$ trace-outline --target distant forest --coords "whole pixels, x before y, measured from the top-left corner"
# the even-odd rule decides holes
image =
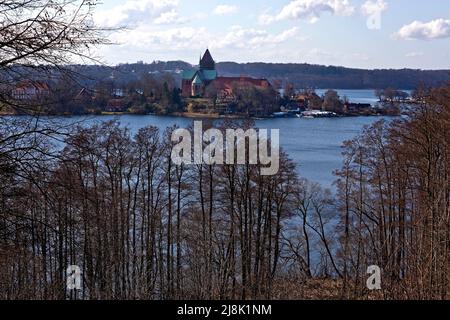
[[[412,90],[423,84],[427,86],[436,87],[444,85],[450,82],[450,70],[419,70],[407,69],[395,70],[391,69],[377,70],[352,69],[343,67],[325,66],[305,64],[286,64],[250,63],[242,64],[231,62],[224,62],[216,64],[219,74],[223,76],[235,76],[246,75],[254,77],[268,78],[273,84],[283,85],[287,82],[291,83],[298,89],[306,88],[325,89],[331,88],[336,89],[380,89],[389,88]],[[118,83],[127,83],[136,79],[144,73],[150,73],[156,77],[168,73],[174,76],[177,83],[181,82],[181,71],[194,68],[189,64],[181,61],[161,62],[157,61],[150,64],[139,63],[135,64],[123,64],[115,67],[87,66],[76,66],[77,71],[93,80],[104,80],[112,77]]]
[[[293,83],[298,88],[318,88],[325,89],[329,88],[340,89],[381,89],[389,87],[399,89],[412,90],[423,84],[434,87],[444,85],[450,81],[450,70],[436,70],[436,71],[405,69],[397,70],[372,70],[356,69],[341,67],[304,64],[279,64],[253,63],[241,64],[230,62],[226,62],[217,64],[218,72],[223,75],[237,75],[244,74],[256,77],[264,77],[271,80],[286,81]]]
[[[220,62],[216,66],[220,75],[225,76],[238,76],[243,75],[261,78],[267,78],[272,84],[281,88],[287,83],[291,83],[298,89],[312,88],[317,89],[381,89],[390,88],[406,90],[412,90],[421,85],[432,87],[439,87],[450,83],[450,70],[423,70],[405,69],[397,70],[391,69],[369,70],[330,66],[325,66],[306,64],[250,63],[242,64],[231,62]],[[155,78],[172,75],[176,84],[180,86],[182,71],[196,68],[190,64],[182,61],[173,61],[167,62],[157,61],[152,63],[121,64],[113,67],[93,65],[80,65],[72,66],[73,71],[82,76],[79,80],[81,85],[88,87],[93,87],[100,81],[111,80],[118,86],[127,84],[141,78],[143,74],[149,74]],[[30,78],[39,78],[41,74],[30,75]]]

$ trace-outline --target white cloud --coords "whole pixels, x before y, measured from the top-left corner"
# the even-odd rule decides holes
[[[283,61],[294,54],[295,50],[286,50],[282,47],[293,42],[299,43],[302,39],[298,27],[288,28],[279,32],[275,32],[258,28],[248,28],[241,26],[234,26],[224,32],[212,31],[207,27],[178,26],[160,28],[160,25],[151,24],[141,24],[131,30],[126,30],[115,32],[111,35],[111,41],[118,44],[103,49],[103,55],[107,55],[110,63],[143,60],[149,61],[157,59],[166,61],[171,59],[176,60],[180,59],[194,63],[199,54],[209,47],[216,59],[227,59],[243,61],[275,61]],[[289,54],[280,54],[280,52],[288,52]]]
[[[178,6],[178,0],[128,0],[121,4],[116,6],[111,9],[97,12],[95,16],[95,22],[102,27],[133,27],[141,23],[147,23],[153,20],[159,21],[160,24],[164,21],[169,21],[173,22],[174,16],[179,16],[176,10]]]
[[[213,13],[216,15],[224,16],[236,13],[238,11],[238,7],[233,5],[219,5],[214,9]]]
[[[157,18],[154,21],[155,24],[180,24],[185,23],[189,20],[180,16],[177,10],[173,9],[170,11],[161,13],[161,15]]]
[[[306,20],[312,23],[316,22],[323,14],[328,13],[335,15],[348,16],[354,14],[355,8],[349,2],[348,0],[294,0],[284,7],[281,10],[277,15],[272,15],[266,12],[259,16],[259,22],[262,24],[269,24],[273,22],[291,19],[292,20]]]
[[[187,48],[196,49],[202,49],[207,47],[210,35],[205,28],[179,27],[162,30],[154,30],[153,26],[143,25],[138,27],[131,32],[121,32],[114,34],[112,40],[118,43],[123,47],[131,48],[144,49],[152,48],[153,51],[165,51],[182,50]]]
[[[196,57],[208,47],[213,51],[213,55],[219,59],[227,59],[244,61],[243,59],[251,61],[261,60],[270,61],[274,59],[280,60],[280,52],[283,51],[282,47],[295,41],[297,43],[303,40],[297,27],[289,28],[279,32],[255,28],[248,28],[240,26],[234,26],[223,32],[214,32],[205,27],[177,26],[161,28],[159,25],[151,24],[141,24],[131,30],[125,30],[113,33],[110,39],[118,45],[103,49],[103,53],[108,55],[110,62],[118,63],[128,59],[140,60],[161,59],[159,60],[181,59],[195,63]],[[281,55],[282,59],[286,59],[295,52],[291,50],[286,50],[291,55]]]
[[[442,19],[437,19],[426,23],[419,21],[415,21],[410,24],[404,26],[393,36],[400,39],[413,40],[426,40],[437,39],[450,38],[450,20]]]
[[[279,43],[287,41],[292,38],[296,36],[298,33],[298,29],[297,27],[293,27],[293,28],[286,30],[279,34],[274,37],[274,43]]]
[[[388,3],[383,0],[371,1],[369,0],[364,3],[361,7],[361,11],[363,15],[367,16],[371,16],[375,14],[380,13],[387,11],[389,7]]]
[[[212,43],[211,48],[216,48],[220,49],[225,48],[252,49],[259,48],[263,46],[273,46],[287,41],[297,36],[299,28],[295,27],[286,30],[278,34],[272,34],[265,30],[261,30],[253,28],[244,28],[241,26],[233,26],[229,32],[225,36],[217,38],[221,40]]]

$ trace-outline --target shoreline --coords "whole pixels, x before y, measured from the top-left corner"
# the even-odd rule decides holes
[[[90,113],[75,115],[77,114],[42,114],[36,115],[28,114],[0,113],[0,117],[36,117],[59,118],[88,117],[99,117],[116,116],[118,117],[125,116],[146,117],[144,116],[165,117],[169,117],[190,119],[221,120],[219,119],[242,120],[248,119],[257,120],[284,119],[311,119],[306,117],[291,117],[293,116],[279,117],[270,116],[264,117],[253,117],[238,115],[224,115],[214,114],[192,113],[183,113],[161,114],[137,114],[126,112],[106,112],[99,114],[94,114]],[[402,115],[366,114],[348,114],[346,115],[339,115],[332,117],[314,117],[313,119],[336,118],[344,118],[367,117],[398,117]]]
[[[136,114],[125,112],[112,113],[111,111],[99,114],[93,114],[89,113],[76,115],[74,114],[70,115],[64,114],[41,114],[37,115],[27,114],[0,113],[0,117],[35,117],[58,118],[88,117],[99,117],[116,116],[118,117],[125,116],[146,117],[144,116],[163,117],[169,117],[191,119],[203,119],[218,120],[222,119],[239,120],[243,120],[247,119],[258,120],[283,119],[312,119],[305,117],[293,117],[289,116],[285,117],[276,117],[272,116],[262,117],[252,117],[236,115],[203,114],[201,113],[184,113],[162,114]],[[397,117],[402,115],[364,114],[366,115],[347,114],[349,115],[340,115],[332,117],[314,117],[314,119],[335,118],[344,118],[367,117]]]

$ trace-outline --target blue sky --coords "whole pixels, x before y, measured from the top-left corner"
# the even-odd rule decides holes
[[[99,54],[107,64],[142,61],[149,62],[156,60],[182,60],[196,64],[201,53],[208,47],[216,61],[306,63],[364,68],[399,68],[450,69],[450,1],[442,0],[264,0],[257,1],[213,0],[109,0],[98,6],[94,18],[98,25],[112,27],[127,27],[125,31],[111,33],[110,37],[117,45],[101,48]]]

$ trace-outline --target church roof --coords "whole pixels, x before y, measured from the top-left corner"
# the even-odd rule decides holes
[[[249,77],[218,77],[214,82],[216,86],[219,90],[232,90],[235,85],[240,86],[244,86],[249,85],[258,87],[263,88],[268,88],[271,86],[269,81],[265,79],[257,79]]]
[[[183,73],[183,79],[186,80],[192,80],[196,74],[197,72],[197,70],[185,70]]]
[[[200,60],[200,65],[198,70],[184,70],[182,77],[183,81],[189,81],[195,84],[199,84],[208,83],[217,79],[218,75],[217,71],[215,68],[215,63],[211,55],[209,50],[208,49]]]
[[[210,70],[214,70],[215,68],[215,63],[209,50],[208,48],[200,61],[200,69]]]
[[[217,77],[217,71],[215,70],[188,70],[183,72],[183,79],[186,80],[193,80],[197,75],[203,81],[211,81],[216,79]]]
[[[208,81],[211,81],[217,78],[217,71],[215,70],[203,70],[199,72],[203,73],[202,74],[204,79]]]

